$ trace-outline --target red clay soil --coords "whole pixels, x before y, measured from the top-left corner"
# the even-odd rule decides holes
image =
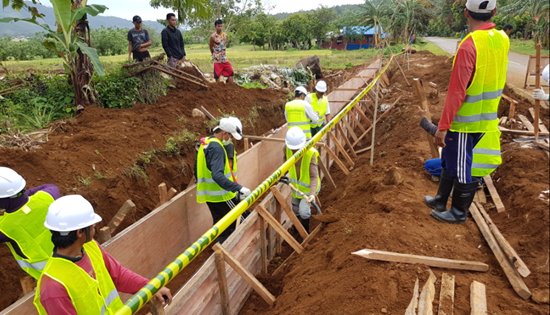
[[[411,299],[415,279],[420,277],[422,286],[428,275],[426,266],[372,261],[349,253],[366,248],[454,259],[480,261],[490,265],[489,272],[470,272],[432,268],[438,278],[434,307],[436,311],[441,275],[444,271],[455,276],[455,314],[470,314],[470,285],[473,280],[486,284],[488,309],[490,314],[549,314],[549,306],[520,298],[513,290],[493,254],[471,217],[464,225],[443,224],[430,217],[430,210],[422,203],[422,196],[436,192],[437,183],[432,182],[423,169],[423,162],[431,156],[424,132],[417,124],[422,115],[412,88],[408,87],[400,73],[396,71],[384,102],[390,103],[400,95],[404,96],[386,120],[378,124],[374,167],[369,165],[369,152],[360,155],[351,174],[346,177],[336,167],[331,168],[338,187],[334,189],[328,185],[323,186],[321,198],[326,213],[337,215],[341,220],[326,225],[301,255],[295,255],[280,276],[261,279],[267,288],[278,297],[273,307],[269,307],[254,293],[240,314],[403,314]],[[504,163],[493,177],[507,210],[500,214],[487,206],[488,212],[502,232],[533,272],[525,281],[531,291],[548,295],[549,281],[549,205],[538,199],[539,192],[548,190],[549,170],[547,154],[536,148],[521,148],[515,144],[504,144]],[[435,118],[440,116],[451,67],[446,58],[423,53],[411,56],[410,70],[406,73],[410,81],[415,76],[439,84],[440,98],[432,97],[430,109]]]
[[[91,201],[97,211],[103,218],[103,223],[108,222],[125,200],[132,199],[138,210],[124,221],[118,231],[131,224],[151,211],[159,203],[157,186],[162,182],[180,191],[186,188],[191,180],[194,161],[194,140],[182,144],[179,154],[171,155],[162,151],[165,147],[167,138],[185,130],[192,132],[197,139],[208,131],[208,120],[199,118],[193,118],[191,114],[193,108],[203,106],[215,116],[232,113],[242,119],[245,133],[259,135],[284,124],[283,108],[287,94],[273,90],[245,90],[234,85],[214,84],[207,90],[197,90],[192,87],[182,87],[172,90],[155,105],[139,104],[130,109],[117,110],[89,107],[79,117],[54,124],[58,127],[49,136],[49,141],[40,148],[29,152],[14,149],[0,148],[0,165],[13,168],[25,177],[29,186],[55,182],[61,189],[63,194],[82,194]],[[21,294],[19,280],[24,274],[15,263],[6,246],[0,246],[0,310],[18,299]],[[131,177],[130,172],[135,164],[143,167],[145,175]],[[155,154],[149,159],[142,153],[154,150]]]

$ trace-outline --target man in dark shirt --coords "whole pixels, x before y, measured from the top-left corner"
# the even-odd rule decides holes
[[[151,46],[152,42],[147,31],[142,28],[142,21],[141,17],[135,15],[132,20],[135,28],[129,30],[127,37],[128,41],[128,58],[130,61],[132,56],[134,61],[142,61],[151,57],[147,49]]]
[[[166,54],[168,59],[168,63],[171,67],[175,67],[181,62],[185,60],[186,53],[185,52],[183,37],[180,31],[177,27],[177,19],[174,13],[168,13],[166,17],[167,23],[167,27],[161,31],[162,44],[163,48]]]

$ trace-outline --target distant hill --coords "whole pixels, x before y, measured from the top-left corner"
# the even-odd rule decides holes
[[[32,37],[35,33],[44,31],[39,27],[26,22],[17,22],[15,23],[0,23],[0,37],[6,36],[13,37]],[[129,29],[133,26],[130,20],[126,20],[122,18],[100,15],[101,16],[90,17],[88,18],[90,26],[93,29],[102,27],[113,28],[118,28]],[[55,20],[52,7],[40,5],[36,5],[39,11],[45,15],[44,20],[50,27],[54,28],[55,24]],[[16,11],[8,7],[0,10],[0,18],[7,17],[14,17],[23,18],[30,17],[30,14],[26,10]],[[144,25],[159,32],[165,27],[156,21],[144,21]]]
[[[349,13],[352,12],[357,12],[357,10],[363,5],[357,5],[349,4],[347,5],[340,5],[332,7],[330,7],[336,14],[338,16],[344,15]],[[272,15],[278,20],[283,20],[294,13],[280,13]],[[294,12],[297,13],[308,13],[313,11],[315,10],[308,10],[306,11],[302,11]]]

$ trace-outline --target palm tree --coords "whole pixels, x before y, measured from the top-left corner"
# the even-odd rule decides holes
[[[550,20],[549,16],[550,4],[547,0],[512,0],[510,3],[502,8],[504,14],[509,17],[523,14],[527,14],[532,18],[534,25],[534,38],[535,42],[541,41],[545,47],[548,47],[548,39]]]
[[[389,7],[387,1],[381,0],[366,0],[362,7],[362,19],[361,23],[364,25],[368,25],[374,28],[374,40],[375,46],[378,46],[380,39],[381,33],[383,30],[382,25],[382,21],[385,20],[389,13]]]

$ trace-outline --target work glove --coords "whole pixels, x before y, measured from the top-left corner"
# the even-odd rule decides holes
[[[305,197],[306,201],[309,203],[311,203],[315,201],[315,195],[308,195],[306,196]]]
[[[251,193],[251,190],[248,188],[243,186],[239,191],[241,197],[244,198],[248,197]]]
[[[549,100],[549,96],[546,94],[545,93],[543,89],[535,89],[533,92],[533,96],[536,100],[547,101]]]

